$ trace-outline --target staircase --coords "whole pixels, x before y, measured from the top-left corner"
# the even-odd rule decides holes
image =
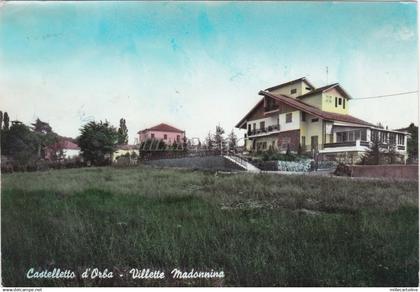
[[[249,172],[257,173],[260,172],[260,169],[256,167],[255,166],[244,159],[238,156],[234,155],[224,155],[224,158],[229,160],[239,166],[245,170]]]

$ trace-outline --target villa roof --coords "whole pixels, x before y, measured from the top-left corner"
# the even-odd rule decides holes
[[[374,125],[370,123],[352,116],[350,115],[340,114],[323,111],[300,100],[288,97],[283,95],[277,94],[275,95],[269,92],[265,91],[260,91],[259,94],[265,96],[270,97],[292,107],[325,120],[339,121],[344,122],[367,126],[374,127]],[[235,126],[239,128],[250,114],[258,107],[262,100],[260,100],[254,108],[243,118],[242,117],[241,121]]]
[[[312,89],[316,89],[315,88],[305,77],[303,77],[284,83],[265,89],[265,91],[270,91],[289,85],[295,83],[299,81],[303,81],[307,83]]]
[[[170,132],[184,133],[184,131],[183,131],[165,123],[161,123],[153,127],[144,129],[139,131],[138,134],[139,134],[150,131]]]
[[[58,142],[47,148],[51,148],[58,147],[62,149],[73,150],[80,150],[80,147],[74,142],[76,142],[75,139],[69,137],[65,137],[59,136]]]
[[[309,96],[323,92],[324,92],[331,89],[336,88],[336,90],[340,92],[343,96],[349,99],[351,99],[351,96],[338,84],[340,83],[334,83],[325,86],[314,89],[314,90],[302,95],[298,96],[297,98],[301,99],[306,97]]]

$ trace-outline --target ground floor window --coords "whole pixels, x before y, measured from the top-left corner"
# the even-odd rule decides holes
[[[291,138],[289,137],[283,137],[279,139],[279,145],[281,150],[286,151],[289,146],[291,143]]]
[[[318,148],[318,136],[311,136],[311,150],[317,150]]]
[[[404,145],[405,144],[404,141],[404,135],[402,134],[398,134],[398,144],[400,145]]]
[[[258,142],[256,143],[257,149],[257,151],[266,150],[267,148],[267,142],[265,141],[263,142]]]

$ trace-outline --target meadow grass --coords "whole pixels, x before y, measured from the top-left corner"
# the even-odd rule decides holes
[[[10,286],[418,286],[418,187],[416,182],[378,181],[361,181],[325,177],[236,174],[226,175],[209,172],[141,167],[123,169],[104,167],[2,175],[2,273],[3,285]],[[40,280],[26,279],[26,272],[31,267],[41,269],[58,267],[81,271],[88,267],[106,268],[126,276],[112,279]],[[201,280],[175,280],[170,278],[170,271],[175,268],[183,270],[224,271],[225,279]],[[167,277],[163,280],[147,280],[131,279],[126,272],[131,268],[147,268],[165,271]]]

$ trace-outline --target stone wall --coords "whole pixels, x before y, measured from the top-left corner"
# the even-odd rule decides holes
[[[351,177],[364,177],[385,178],[401,179],[414,180],[418,180],[418,165],[352,165],[351,168]]]

